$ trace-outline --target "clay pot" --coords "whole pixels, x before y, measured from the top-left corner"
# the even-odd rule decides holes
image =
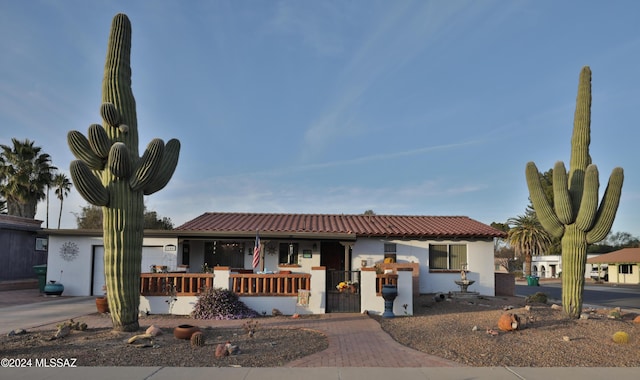
[[[178,339],[184,339],[189,340],[194,332],[200,331],[200,329],[196,326],[189,325],[187,324],[183,324],[185,325],[180,325],[175,328],[174,329],[174,337]]]
[[[106,313],[110,311],[107,298],[105,297],[97,297],[95,301],[96,301],[96,305],[98,313]]]
[[[517,315],[510,313],[503,313],[499,319],[498,324],[498,328],[503,331],[510,331],[517,330],[519,326],[519,318]]]

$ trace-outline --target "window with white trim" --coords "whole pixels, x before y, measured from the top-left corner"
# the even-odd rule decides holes
[[[466,268],[467,262],[467,244],[429,244],[429,266],[430,270],[461,270]]]

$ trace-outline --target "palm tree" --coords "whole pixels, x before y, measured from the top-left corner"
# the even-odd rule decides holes
[[[524,256],[525,262],[525,275],[531,276],[532,256],[540,254],[548,249],[552,242],[551,236],[542,226],[533,212],[525,212],[525,215],[520,215],[514,218],[510,218],[507,222],[510,227],[508,234],[508,242],[515,250],[517,254]]]
[[[64,198],[68,196],[71,188],[73,186],[68,177],[64,173],[59,173],[54,176],[53,181],[53,185],[55,188],[55,193],[57,197],[61,202],[58,221],[58,229],[60,229],[62,211]]]
[[[37,203],[46,197],[45,188],[51,184],[53,177],[52,173],[57,169],[51,163],[50,155],[41,152],[41,147],[34,146],[34,142],[28,140],[20,141],[13,137],[11,146],[0,144],[0,194],[6,201],[8,214],[29,218],[35,218]]]

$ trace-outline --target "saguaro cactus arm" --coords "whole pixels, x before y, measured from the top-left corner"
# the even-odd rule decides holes
[[[154,193],[165,187],[171,178],[177,166],[180,148],[180,142],[176,139],[170,139],[165,146],[161,163],[157,172],[153,179],[145,186],[143,190],[145,195],[149,195]]]
[[[104,168],[105,160],[99,156],[94,152],[88,139],[78,131],[70,131],[67,136],[68,144],[72,152],[76,158],[85,162],[92,170],[100,170]]]
[[[94,174],[84,161],[78,160],[73,160],[70,165],[70,173],[74,184],[76,188],[85,200],[94,205],[99,206],[107,206],[109,201],[109,192],[102,184],[99,178],[94,175]]]
[[[564,231],[564,226],[555,213],[551,205],[545,195],[540,180],[538,170],[534,162],[529,162],[526,167],[526,178],[530,193],[530,198],[539,220],[543,227],[553,236],[558,238],[562,236]]]
[[[160,139],[153,139],[148,145],[142,157],[139,161],[134,173],[130,180],[130,186],[133,191],[137,191],[141,189],[146,185],[152,181],[158,170],[162,162],[162,158],[165,146],[163,141]]]
[[[598,172],[596,165],[588,165],[584,178],[584,190],[579,210],[575,222],[578,229],[582,231],[587,231],[592,228],[598,208],[599,185]]]
[[[595,243],[604,239],[609,232],[613,224],[621,196],[621,191],[624,179],[623,169],[618,167],[613,169],[612,173],[599,208],[597,214],[595,224],[587,234],[586,237],[589,244]]]
[[[573,222],[574,217],[572,204],[570,194],[568,188],[568,179],[566,170],[563,162],[559,161],[555,164],[553,171],[553,182],[554,202],[555,212],[561,224],[569,224]]]

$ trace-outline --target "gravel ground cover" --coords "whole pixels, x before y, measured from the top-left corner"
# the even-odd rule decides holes
[[[616,310],[606,309],[585,310],[586,319],[570,320],[564,317],[562,312],[548,304],[536,303],[527,304],[522,297],[485,297],[469,299],[447,299],[437,302],[433,295],[422,295],[414,301],[414,316],[383,319],[372,315],[394,339],[404,345],[423,352],[471,366],[560,367],[640,367],[640,323],[632,322],[638,313],[622,310],[616,319],[609,318]],[[173,338],[172,329],[166,328],[145,348],[126,343],[132,333],[114,333],[108,328],[89,328],[85,331],[73,331],[64,339],[50,340],[54,330],[34,330],[21,335],[0,337],[0,356],[18,359],[41,358],[77,358],[76,366],[122,366],[277,367],[299,358],[324,350],[328,347],[328,339],[320,332],[307,330],[269,327],[265,325],[258,329],[253,337],[249,337],[244,328],[206,328],[202,330],[206,339],[205,347],[192,347],[189,341]],[[498,329],[498,320],[503,313],[513,313],[519,317],[521,324],[519,330],[506,332]],[[227,342],[239,346],[240,354],[219,358],[214,357],[216,347]],[[613,342],[613,335],[619,331],[627,332],[629,343],[620,344]]]
[[[380,320],[382,327],[397,341],[414,349],[471,366],[557,367],[640,367],[640,323],[633,323],[636,313],[621,311],[616,319],[610,318],[610,314],[617,315],[614,309],[588,309],[583,312],[588,319],[566,319],[561,310],[553,308],[550,304],[535,303],[527,304],[524,298],[510,297],[490,297],[470,299],[452,299],[436,302],[433,296],[420,296],[414,304],[414,316]],[[498,330],[498,320],[503,313],[513,313],[519,317],[522,326],[517,330],[507,332]],[[627,344],[614,343],[612,336],[619,331],[626,332],[630,338]]]

